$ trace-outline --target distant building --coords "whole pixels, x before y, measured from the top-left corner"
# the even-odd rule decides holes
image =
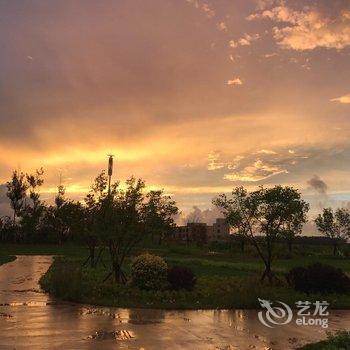
[[[208,241],[221,241],[226,240],[229,238],[230,234],[230,227],[227,223],[225,219],[221,218],[217,218],[215,223],[211,226],[207,226]]]
[[[178,241],[187,242],[198,242],[203,243],[217,241],[225,241],[229,239],[230,233],[230,228],[225,219],[221,218],[217,218],[215,223],[211,227],[205,223],[189,223],[185,226],[177,226],[174,231],[174,239]]]

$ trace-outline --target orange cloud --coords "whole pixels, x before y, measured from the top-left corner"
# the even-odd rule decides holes
[[[239,78],[234,78],[232,79],[227,81],[227,85],[242,85],[243,83],[241,79]]]
[[[350,11],[345,9],[340,10],[335,18],[328,16],[324,13],[318,10],[316,6],[302,10],[294,10],[283,1],[280,1],[280,5],[263,10],[260,12],[250,15],[247,19],[252,20],[260,18],[268,18],[276,22],[289,24],[274,27],[274,36],[280,46],[284,48],[298,50],[311,50],[318,47],[342,49],[350,45]]]
[[[335,98],[331,99],[330,101],[334,102],[338,102],[342,104],[350,104],[350,94],[342,96]]]

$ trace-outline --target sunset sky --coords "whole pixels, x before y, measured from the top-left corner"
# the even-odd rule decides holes
[[[69,196],[79,198],[86,192],[94,176],[106,166],[108,153],[116,154],[115,179],[124,179],[130,175],[144,178],[149,186],[163,188],[174,196],[182,210],[186,211],[195,205],[202,209],[210,208],[211,198],[218,193],[230,191],[234,186],[243,185],[253,189],[260,185],[283,184],[298,187],[316,210],[320,204],[345,205],[350,196],[350,0],[293,1],[267,0],[104,0],[58,1],[1,0],[0,5],[0,116],[1,120],[0,155],[0,178],[3,184],[9,177],[13,168],[28,172],[43,166],[46,172],[43,194],[48,201],[53,195],[61,174]]]

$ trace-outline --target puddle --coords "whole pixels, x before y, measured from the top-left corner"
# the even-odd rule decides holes
[[[134,319],[129,319],[128,322],[129,324],[138,325],[147,325],[158,324],[162,322],[160,321],[154,320],[150,320]]]
[[[272,330],[265,327],[258,321],[257,310],[197,310],[193,311],[175,310],[128,309],[82,305],[59,301],[40,291],[38,281],[45,270],[44,266],[48,268],[53,258],[48,256],[18,256],[16,260],[0,267],[0,349],[70,349],[81,350],[102,348],[108,350],[119,348],[138,349],[225,350],[291,350],[306,343],[317,341],[326,338],[326,331],[315,327],[299,327],[292,323]],[[335,310],[330,313],[328,332],[341,328],[350,330],[350,311]],[[102,345],[97,345],[96,341],[104,341]]]
[[[42,292],[41,290],[32,288],[32,289],[16,290],[17,289],[11,290],[3,290],[1,291],[7,293],[5,292],[18,293],[34,293],[43,294],[43,290]]]
[[[129,340],[133,338],[134,338],[134,336],[132,332],[127,330],[120,330],[108,332],[109,331],[98,330],[100,331],[97,331],[93,334],[88,336],[88,339],[101,340],[108,340],[112,339],[120,341],[125,340]]]
[[[0,306],[9,306],[14,307],[23,306],[27,306],[31,307],[36,306],[43,306],[52,305],[56,304],[51,302],[35,301],[30,301],[26,302],[14,302],[4,303],[0,303]]]

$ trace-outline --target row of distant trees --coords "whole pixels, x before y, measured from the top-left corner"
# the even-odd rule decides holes
[[[40,198],[40,187],[44,184],[43,176],[44,172],[41,168],[33,174],[27,174],[20,172],[14,171],[11,179],[7,184],[7,193],[13,212],[13,217],[3,217],[1,221],[1,234],[3,240],[14,241],[41,242],[50,241],[61,243],[71,238],[78,239],[85,242],[89,249],[89,255],[84,263],[94,268],[99,260],[103,251],[107,248],[111,263],[111,272],[107,277],[114,276],[115,280],[122,282],[126,280],[122,268],[126,257],[135,246],[149,235],[161,242],[165,233],[169,231],[175,225],[174,218],[179,212],[175,202],[161,190],[157,191],[145,191],[145,182],[141,179],[130,177],[122,187],[117,181],[108,188],[108,178],[105,172],[100,173],[95,179],[83,202],[74,201],[66,198],[64,187],[60,185],[53,205],[48,205]]]
[[[105,172],[100,173],[93,182],[91,189],[82,202],[76,201],[66,198],[64,185],[59,187],[53,204],[49,205],[41,199],[40,190],[44,182],[43,178],[44,170],[39,168],[33,175],[14,171],[11,179],[7,184],[7,194],[13,210],[13,217],[2,217],[0,221],[1,237],[4,241],[51,242],[62,243],[70,238],[87,243],[89,254],[84,264],[92,267],[96,266],[104,250],[108,249],[111,263],[111,272],[108,277],[113,275],[117,281],[126,281],[122,267],[126,258],[134,247],[147,237],[151,237],[160,243],[175,225],[174,219],[179,211],[174,201],[162,191],[146,191],[144,180],[130,177],[122,187],[117,181],[108,188],[108,178]],[[306,222],[309,205],[302,199],[299,191],[291,187],[276,186],[272,188],[261,187],[255,191],[249,192],[243,187],[236,187],[230,196],[223,194],[213,200],[213,204],[218,207],[231,227],[235,229],[237,238],[244,242],[248,242],[253,246],[264,263],[265,270],[261,280],[273,281],[272,263],[275,257],[276,243],[282,238],[286,239],[290,248],[295,237],[301,234],[303,226]],[[347,209],[341,208],[334,211],[327,207],[315,220],[318,230],[332,242],[334,256],[338,253],[339,244],[350,237],[350,213]]]
[[[302,199],[299,191],[291,187],[276,186],[272,188],[267,188],[261,187],[257,190],[250,193],[242,187],[235,188],[230,196],[223,194],[213,200],[213,204],[217,206],[221,211],[230,225],[236,230],[236,234],[241,238],[242,242],[247,241],[253,246],[264,263],[265,270],[262,276],[262,280],[268,279],[271,283],[275,277],[272,268],[272,263],[276,254],[276,244],[282,236],[287,239],[291,245],[296,235],[301,234],[303,226],[307,220],[307,214],[309,210],[309,205]],[[315,220],[316,226],[320,233],[329,238],[333,246],[333,254],[337,254],[339,244],[350,238],[350,213],[348,209],[340,208],[334,212],[331,208],[325,208],[322,214],[319,214]]]

